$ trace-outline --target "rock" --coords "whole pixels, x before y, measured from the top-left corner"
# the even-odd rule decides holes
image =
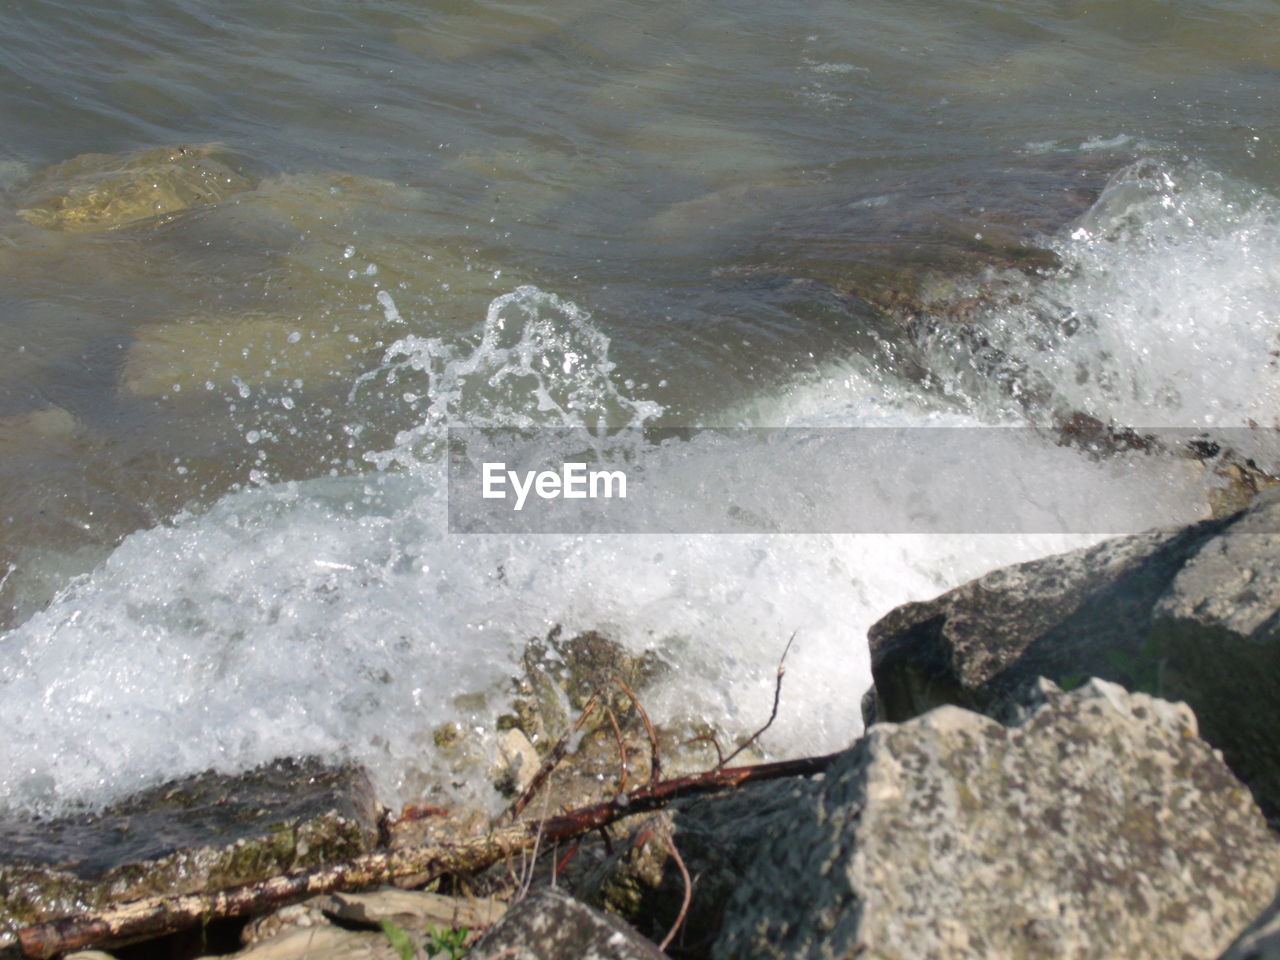
[[[944,702],[992,713],[1004,699],[1042,674],[1070,686],[1092,675],[1188,702],[1198,715],[1203,737],[1222,751],[1228,763],[1253,790],[1268,814],[1280,810],[1280,699],[1274,692],[1280,685],[1280,492],[1268,489],[1243,513],[1179,529],[1114,539],[1087,549],[999,570],[930,601],[900,606],[872,627],[869,633],[876,696],[868,711],[878,720],[903,721]]]
[[[531,783],[541,764],[538,754],[524,733],[518,729],[512,728],[499,733],[497,743],[498,761],[491,775],[500,791],[507,795],[516,796],[523,792]]]
[[[591,904],[616,913],[632,922],[643,935],[660,941],[678,918],[685,893],[684,879],[666,841],[670,836],[695,883],[679,942],[685,944],[709,944],[720,930],[726,905],[744,876],[760,869],[756,860],[763,837],[786,834],[798,812],[814,804],[814,783],[799,778],[760,784],[721,795],[678,801],[663,814],[632,824],[630,833],[608,856],[589,847],[570,863],[564,880],[577,895]],[[600,859],[593,863],[590,858],[594,852]]]
[[[505,918],[491,929],[475,946],[469,956],[473,960],[572,960],[659,960],[665,956],[653,943],[645,939],[616,917],[605,914],[575,900],[559,888],[547,888],[531,895],[511,908]]]
[[[63,408],[51,405],[25,413],[0,418],[0,450],[7,455],[19,454],[32,448],[38,448],[41,444],[61,442],[73,437],[81,430],[74,416]]]
[[[368,353],[374,352],[373,337],[362,338],[337,324],[318,329],[296,317],[248,314],[229,318],[194,318],[137,328],[119,377],[121,391],[137,396],[202,395],[213,389],[220,395],[245,385],[251,387],[270,385],[281,390],[290,390],[294,380],[309,384],[346,377]]]
[[[267,915],[258,917],[250,921],[242,930],[240,936],[241,944],[247,947],[255,945],[271,939],[289,930],[328,925],[330,921],[317,901],[322,898],[313,898],[302,903],[288,905]]]
[[[369,892],[333,894],[310,901],[330,916],[347,923],[376,927],[385,919],[410,932],[425,936],[436,928],[480,930],[490,927],[501,920],[508,908],[506,904],[494,899],[467,897],[453,897],[425,891],[415,891],[387,888]]]
[[[1280,960],[1280,896],[1277,897],[1256,921],[1249,926],[1222,956],[1219,960]]]
[[[346,930],[361,926],[385,932],[384,923],[388,923],[420,945],[429,947],[443,931],[457,931],[457,940],[472,944],[485,929],[500,921],[508,906],[496,900],[468,897],[452,897],[424,891],[410,891],[389,887],[360,893],[338,893],[314,897],[300,904],[290,905],[253,921],[244,928],[240,939],[247,946],[258,945],[295,931],[337,924]],[[362,953],[372,945],[379,950],[387,942],[380,932],[378,940],[335,941],[335,951],[351,947]],[[291,951],[296,941],[282,940],[278,950]]]
[[[1214,958],[1273,895],[1280,876],[1280,851],[1247,791],[1208,745],[1198,738],[1190,709],[1094,680],[1069,695],[1044,681],[1022,725],[1008,728],[980,715],[947,705],[903,725],[879,724],[815,783],[810,802],[798,802],[790,819],[762,830],[754,861],[725,907],[724,928],[711,953],[717,958],[806,957],[836,958],[967,957],[1070,958],[1144,956]]]
[[[547,754],[561,737],[571,732],[594,695],[599,694],[598,705],[577,730],[570,760],[566,760],[528,808],[530,815],[541,815],[541,811],[583,806],[646,782],[651,774],[652,748],[643,718],[616,680],[622,680],[643,705],[646,691],[669,667],[653,650],[636,655],[609,639],[592,631],[564,639],[558,626],[544,639],[531,639],[522,656],[523,675],[514,679],[513,713],[498,718],[499,729],[521,731],[540,756]],[[717,759],[709,736],[715,732],[704,725],[656,728],[664,777],[713,767]],[[440,730],[436,738],[448,740],[448,730]]]
[[[344,960],[401,960],[399,952],[394,948],[387,936],[381,933],[351,931],[332,926],[289,929],[231,956],[243,960]]]
[[[83,910],[154,895],[187,893],[259,880],[291,869],[315,866],[365,853],[377,845],[379,810],[365,772],[351,767],[334,768],[310,759],[279,761],[238,776],[209,772],[150,789],[96,814],[57,819],[0,823],[0,932]]]
[[[523,676],[514,681],[516,689],[515,714],[499,721],[505,726],[521,729],[539,750],[549,750],[557,738],[568,731],[593,695],[600,691],[613,709],[620,712],[631,708],[630,701],[616,684],[615,678],[621,679],[638,695],[662,672],[665,665],[652,650],[636,657],[614,641],[592,631],[563,639],[561,629],[557,625],[544,640],[532,639],[522,655]]]
[[[47,168],[32,178],[18,198],[20,216],[34,225],[63,231],[82,232],[112,229],[147,219],[174,215],[191,208],[214,203],[252,187],[254,183],[218,157],[219,147],[215,144],[153,148],[124,154],[84,154]]]

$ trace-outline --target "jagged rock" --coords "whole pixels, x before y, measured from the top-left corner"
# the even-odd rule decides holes
[[[815,783],[810,801],[798,800],[789,821],[762,828],[753,863],[725,907],[724,928],[711,953],[721,960],[738,957],[891,958],[912,957],[1073,958],[1139,956],[1215,957],[1274,894],[1280,875],[1280,851],[1247,791],[1208,745],[1198,738],[1191,710],[1095,680],[1067,695],[1046,680],[1036,690],[1041,703],[1015,728],[959,708],[944,706],[906,724],[879,724]]]
[[[354,767],[333,768],[310,759],[279,761],[238,776],[209,772],[144,791],[97,814],[60,819],[0,823],[0,936],[22,926],[113,903],[163,894],[187,893],[259,880],[294,868],[309,867],[366,853],[377,843],[379,810],[367,775]]]
[[[645,939],[620,920],[575,900],[559,888],[547,888],[531,895],[511,908],[507,915],[478,942],[469,956],[473,960],[592,960],[659,960],[665,956],[653,943]]]
[[[930,601],[901,606],[873,626],[869,632],[876,697],[868,712],[878,720],[902,721],[944,702],[990,712],[1006,697],[1041,674],[1068,685],[1092,675],[1188,702],[1196,712],[1204,738],[1217,747],[1270,813],[1280,808],[1280,698],[1274,694],[1280,686],[1280,493],[1271,489],[1259,495],[1246,512],[1180,529],[1115,539],[1087,549],[996,571]]]
[[[1277,897],[1256,921],[1249,926],[1222,956],[1219,960],[1280,960],[1280,896]]]
[[[253,187],[253,182],[218,157],[219,149],[216,143],[148,149],[119,155],[84,154],[47,168],[33,177],[19,197],[19,215],[34,225],[63,231],[82,232],[111,229],[149,218],[173,215],[193,207],[211,204]]]

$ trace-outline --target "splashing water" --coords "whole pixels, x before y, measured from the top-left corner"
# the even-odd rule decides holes
[[[433,745],[432,732],[444,722],[463,720],[483,752],[508,701],[506,682],[526,641],[553,628],[602,631],[633,651],[654,649],[675,668],[645,700],[656,720],[703,719],[732,734],[754,729],[769,712],[777,656],[794,631],[781,712],[764,745],[775,753],[809,753],[841,747],[860,732],[859,700],[870,681],[865,638],[869,625],[898,603],[933,595],[991,568],[1093,542],[1090,536],[449,535],[441,436],[448,426],[643,427],[662,407],[618,386],[607,339],[578,306],[531,286],[495,298],[475,339],[463,343],[406,334],[352,391],[401,391],[416,420],[388,449],[364,453],[370,473],[241,490],[206,510],[130,536],[96,572],[71,584],[47,609],[0,639],[0,736],[10,746],[0,776],[0,805],[49,812],[77,803],[97,804],[168,776],[212,767],[236,771],[284,754],[314,753],[366,763],[387,802],[410,801],[441,782],[473,801],[489,799],[474,765],[461,774]],[[1123,422],[1237,423],[1274,416],[1273,317],[1280,238],[1273,199],[1236,195],[1226,184],[1147,167],[1120,176],[1084,221],[1053,241],[1065,268],[1027,283],[983,318],[991,345],[1052,385],[1048,402]],[[848,358],[751,402],[729,419],[761,424],[878,425],[1000,423],[1044,416],[967,379],[951,343],[934,355],[952,394],[931,392]],[[825,504],[797,505],[762,476],[761,508],[823,510]],[[710,480],[742,453],[722,444],[697,463]],[[822,480],[834,503],[850,489],[850,478],[836,470]],[[1231,376],[1205,358],[1229,357]],[[654,464],[670,451],[637,451]],[[1168,492],[1171,511],[1186,490]]]
[[[1148,161],[1119,172],[1081,222],[1049,242],[1064,266],[1042,278],[1018,278],[977,323],[985,340],[980,347],[958,346],[956,330],[941,329],[930,346],[932,362],[941,369],[977,362],[987,381],[1006,381],[1010,393],[1023,400],[1022,414],[1036,420],[1077,411],[1117,424],[1141,427],[1276,427],[1280,396],[1277,294],[1280,290],[1280,202],[1270,195],[1201,170]]]

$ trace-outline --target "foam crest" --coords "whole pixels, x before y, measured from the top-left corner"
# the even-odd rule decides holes
[[[1033,418],[1082,411],[1103,420],[1133,426],[1210,427],[1276,426],[1280,397],[1276,303],[1280,303],[1280,202],[1266,193],[1193,168],[1143,162],[1120,172],[1077,226],[1049,242],[1064,262],[1061,271],[1021,283],[982,319],[983,342],[978,361],[994,367]],[[953,343],[945,332],[935,344],[935,359],[945,369]]]
[[[407,390],[415,403],[421,398],[420,423],[398,435],[393,449],[367,453],[365,459],[381,469],[394,464],[412,468],[439,455],[438,444],[448,426],[533,428],[550,427],[601,429],[608,427],[639,427],[662,413],[661,404],[623,394],[614,380],[615,365],[609,358],[610,341],[579,306],[528,284],[492,300],[476,344],[452,343],[438,337],[405,336],[388,347],[381,370],[361,380],[381,379]]]

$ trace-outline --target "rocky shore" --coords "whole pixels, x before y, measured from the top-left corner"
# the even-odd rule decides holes
[[[225,955],[265,960],[297,958],[523,957],[1104,958],[1150,956],[1240,960],[1280,957],[1280,847],[1275,830],[1280,795],[1280,492],[1267,490],[1235,514],[1184,528],[1115,539],[1081,551],[999,570],[933,600],[894,609],[870,631],[875,687],[864,699],[866,735],[802,775],[753,778],[720,771],[709,740],[689,731],[649,730],[641,711],[645,683],[663,669],[657,660],[629,658],[603,637],[552,638],[530,646],[496,779],[513,795],[532,795],[518,822],[432,807],[380,812],[362,772],[291,759],[240,777],[206,775],[153,790],[89,818],[6,825],[0,835],[0,944],[6,957],[63,953],[74,920],[158,904],[172,930],[145,943],[103,921],[80,941],[127,957]],[[179,916],[177,894],[215,905],[280,878],[340,877],[317,896],[300,889],[243,909]],[[353,865],[391,865],[362,892]],[[457,750],[457,735],[442,729],[436,747]],[[485,848],[463,871],[455,853]],[[560,763],[547,759],[566,732]],[[553,768],[550,786],[529,792]]]

